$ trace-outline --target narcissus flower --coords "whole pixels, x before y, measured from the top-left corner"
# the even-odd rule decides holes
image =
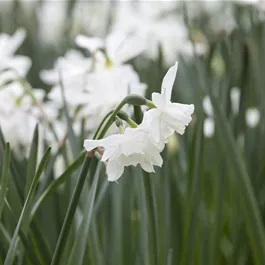
[[[17,50],[23,42],[26,36],[25,30],[21,28],[16,31],[12,36],[5,33],[0,33],[0,86],[7,82],[12,81],[20,77],[25,77],[29,70],[31,66],[31,60],[27,56],[19,55],[15,54]]]
[[[194,105],[190,105],[177,103],[171,103],[171,97],[172,91],[177,71],[178,65],[176,62],[175,65],[170,68],[166,74],[163,80],[161,89],[161,93],[152,93],[152,98],[153,104],[157,107],[152,109],[145,112],[143,124],[150,128],[154,142],[159,146],[163,145],[167,140],[168,137],[172,135],[175,131],[182,135],[185,131],[186,125],[187,127],[192,119],[191,115],[194,111]]]
[[[100,49],[105,51],[105,54],[107,61],[103,62],[108,65],[109,64],[120,65],[137,56],[144,51],[145,47],[145,43],[142,38],[136,35],[130,35],[119,31],[115,31],[107,36],[105,40],[97,37],[89,37],[82,35],[78,35],[76,38],[76,42],[79,47],[87,49],[92,54],[96,53],[96,55],[99,59],[99,53],[101,53]]]
[[[119,179],[124,171],[124,167],[132,165],[135,166],[138,164],[147,172],[154,172],[154,166],[160,166],[161,168],[163,162],[162,158],[159,154],[161,150],[157,149],[151,140],[148,129],[137,127],[139,128],[125,128],[124,134],[120,134],[112,135],[106,138],[99,140],[85,140],[84,146],[87,151],[90,151],[98,147],[104,147],[104,152],[102,156],[102,161],[106,162],[106,170],[108,177],[108,181],[115,181]]]

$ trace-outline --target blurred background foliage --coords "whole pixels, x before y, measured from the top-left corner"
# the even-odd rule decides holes
[[[173,102],[193,103],[196,107],[193,120],[185,135],[172,137],[163,153],[164,165],[153,174],[146,173],[137,168],[128,168],[118,184],[107,182],[103,165],[94,158],[84,187],[60,264],[76,264],[115,265],[119,264],[170,265],[222,265],[265,264],[265,242],[264,237],[265,211],[265,124],[264,120],[265,110],[265,28],[263,2],[243,3],[226,1],[222,2],[170,2],[170,8],[163,8],[166,2],[150,1],[147,8],[162,10],[158,16],[177,16],[187,29],[190,48],[188,53],[172,52],[168,59],[167,45],[163,45],[163,34],[156,56],[144,55],[130,61],[138,73],[142,82],[148,85],[147,98],[155,91],[160,91],[162,79],[171,62],[178,60],[179,69],[172,97]],[[15,150],[10,151],[9,145],[5,143],[4,136],[0,133],[0,168],[2,168],[0,202],[0,264],[50,264],[78,174],[81,166],[82,156],[69,155],[71,140],[75,142],[78,153],[82,152],[83,134],[66,140],[66,144],[53,153],[47,164],[38,167],[43,176],[38,180],[37,171],[38,157],[38,131],[36,128],[28,157],[15,155]],[[79,33],[95,36],[105,37],[112,28],[116,17],[121,12],[120,5],[130,5],[132,9],[143,1],[20,1],[0,1],[0,32],[12,33],[21,26],[27,30],[27,38],[17,53],[29,56],[33,63],[27,78],[32,87],[49,91],[50,87],[42,82],[39,76],[41,70],[51,68],[58,57],[63,56],[68,49],[75,48],[74,37]],[[61,153],[64,157],[63,175],[56,176],[54,168],[56,159]],[[238,111],[233,111],[234,103],[232,92],[234,87],[238,92]],[[195,48],[198,42],[204,43],[206,51],[202,53]],[[99,183],[95,199],[93,200],[93,187],[99,177]],[[187,44],[176,39],[170,46],[183,46]],[[167,35],[173,35],[174,25],[170,24]],[[210,107],[214,111],[207,111],[207,98],[211,99]],[[37,183],[31,194],[29,187],[36,179]],[[210,117],[210,136],[205,121]],[[254,112],[254,117],[247,118],[250,107]],[[19,228],[19,217],[24,218]],[[177,23],[174,27],[179,30]]]

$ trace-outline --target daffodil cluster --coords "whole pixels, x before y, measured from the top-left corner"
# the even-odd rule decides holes
[[[194,105],[190,105],[171,102],[171,94],[177,71],[178,65],[176,62],[167,72],[162,82],[161,93],[152,93],[152,101],[146,100],[146,105],[150,107],[150,109],[144,112],[143,122],[135,128],[127,127],[124,131],[124,133],[112,135],[103,139],[93,140],[84,140],[84,146],[87,151],[97,150],[102,156],[101,160],[106,163],[106,170],[109,181],[117,181],[121,176],[124,170],[124,167],[132,165],[135,166],[139,164],[142,168],[144,170],[148,172],[154,172],[154,166],[162,166],[163,161],[160,154],[164,148],[169,137],[175,132],[182,134],[185,132],[186,125],[187,127],[193,118],[191,116],[194,111]]]
[[[98,123],[111,109],[115,108],[124,97],[131,94],[137,94],[144,97],[146,88],[145,84],[141,83],[138,75],[131,65],[125,63],[140,54],[145,48],[144,44],[139,36],[126,34],[119,32],[114,32],[104,39],[96,37],[88,37],[84,35],[80,35],[76,36],[76,43],[79,48],[83,49],[83,53],[77,50],[69,50],[64,57],[61,57],[56,61],[53,69],[41,71],[40,76],[43,81],[53,87],[48,95],[48,103],[54,107],[54,112],[59,114],[64,107],[64,98],[71,116],[75,116],[75,121],[79,122],[84,119],[86,122],[86,129],[93,133]],[[56,125],[57,116],[54,122]]]

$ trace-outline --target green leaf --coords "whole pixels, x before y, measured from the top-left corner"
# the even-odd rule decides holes
[[[8,177],[10,162],[10,154],[11,156],[10,148],[10,144],[8,143],[6,143],[5,148],[4,158],[2,170],[1,174],[0,191],[0,220],[1,222],[1,218],[4,207],[5,200],[7,192],[8,186]]]
[[[244,161],[238,147],[237,147],[235,142],[233,136],[229,123],[224,114],[218,103],[217,99],[211,93],[209,94],[214,110],[219,131],[220,139],[222,142],[222,148],[228,161],[238,177],[238,184],[241,188],[243,193],[242,199],[242,203],[244,208],[243,214],[244,214],[247,231],[254,257],[257,264],[261,265],[265,264],[265,241],[264,228],[260,212],[249,175],[248,174]]]
[[[194,157],[194,163],[191,165],[193,174],[192,189],[188,194],[189,198],[188,199],[188,204],[186,207],[186,211],[187,215],[185,221],[184,234],[183,239],[184,237],[184,247],[181,264],[184,265],[194,264],[193,258],[195,250],[194,243],[195,241],[196,229],[198,226],[197,218],[200,199],[199,192],[199,180],[200,170],[202,163],[201,164],[202,150],[202,120],[198,125],[199,128],[196,137]]]
[[[65,171],[48,186],[35,203],[32,209],[31,215],[32,219],[34,215],[35,215],[39,208],[47,198],[53,194],[60,185],[64,183],[65,180],[69,177],[78,169],[82,162],[83,161],[84,153],[82,153]]]
[[[39,138],[38,125],[36,125],[34,132],[33,139],[31,144],[30,153],[27,166],[27,174],[25,190],[25,198],[29,192],[30,186],[35,175],[37,165],[38,153],[38,144]]]
[[[68,109],[67,104],[65,97],[65,92],[62,76],[60,72],[60,84],[62,96],[63,102],[64,112],[67,123],[67,130],[71,148],[72,153],[74,158],[76,158],[78,155],[78,141],[73,129],[72,124],[73,126],[72,118],[70,117]]]
[[[74,264],[83,264],[84,256],[87,244],[88,234],[90,230],[91,221],[92,219],[92,215],[94,211],[94,206],[97,188],[101,169],[102,167],[101,163],[98,163],[98,166],[96,171],[95,174],[90,173],[93,177],[93,181],[86,204],[84,208],[84,214],[82,222],[78,230],[77,236],[75,241],[67,264],[69,265]]]
[[[4,265],[9,265],[13,264],[16,253],[17,246],[19,241],[18,242],[18,238],[19,232],[22,226],[23,220],[28,218],[27,213],[28,215],[28,206],[31,202],[37,186],[40,177],[49,158],[51,150],[50,146],[46,151],[40,163],[36,173],[31,184],[30,188],[25,201],[14,233],[11,241],[5,261]]]
[[[56,247],[52,260],[51,265],[56,265],[60,262],[66,242],[70,231],[71,225],[72,224],[75,212],[78,205],[79,199],[80,198],[84,183],[90,166],[91,160],[91,158],[88,158],[86,154],[76,185],[68,208],[63,224],[56,246]]]

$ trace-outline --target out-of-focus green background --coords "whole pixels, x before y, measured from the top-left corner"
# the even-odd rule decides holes
[[[71,48],[86,53],[75,45],[75,36],[80,33],[90,36],[104,37],[114,30],[120,30],[145,34],[152,32],[153,39],[148,42],[147,51],[130,62],[139,75],[142,82],[148,84],[147,99],[155,91],[160,91],[162,79],[167,70],[175,61],[179,61],[179,68],[172,96],[172,102],[191,103],[195,105],[195,113],[185,135],[172,137],[163,153],[164,165],[153,174],[146,173],[137,168],[127,168],[118,184],[107,182],[104,167],[95,160],[85,184],[62,256],[61,264],[126,265],[265,265],[265,152],[265,5],[263,1],[122,1],[44,1],[4,1],[0,0],[0,32],[13,34],[17,28],[26,28],[27,38],[17,53],[31,57],[32,63],[27,79],[33,88],[42,88],[48,93],[51,87],[40,80],[40,70],[52,68],[56,59]],[[65,157],[59,180],[56,175],[54,163],[61,154],[67,155],[72,146],[71,140],[67,139],[67,146],[53,153],[39,182],[26,213],[20,212],[27,199],[30,175],[36,171],[36,139],[32,141],[31,153],[17,155],[16,150],[12,150],[8,179],[6,199],[0,197],[0,207],[3,203],[3,212],[0,216],[0,265],[17,264],[50,264],[78,174],[81,166],[81,160],[73,156]],[[1,187],[4,187],[5,163],[8,148],[1,133],[0,149]],[[99,182],[92,216],[90,212],[94,180],[99,175]],[[20,239],[11,245],[20,216],[24,216],[22,226],[17,234]],[[77,151],[81,153],[84,135],[77,135],[75,141]],[[12,262],[5,258],[14,250]]]

